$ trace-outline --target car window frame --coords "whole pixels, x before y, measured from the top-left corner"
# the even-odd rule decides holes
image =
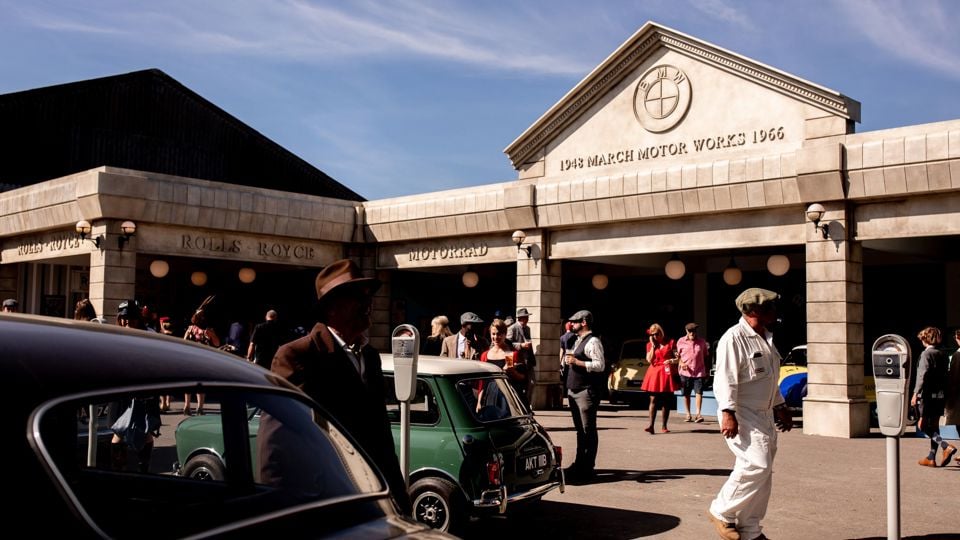
[[[44,401],[33,409],[27,419],[27,438],[29,446],[72,512],[81,518],[96,534],[105,537],[110,536],[88,512],[86,507],[71,487],[41,434],[41,424],[46,415],[59,406],[72,401],[112,401],[108,398],[128,394],[165,394],[219,392],[224,394],[267,393],[291,398],[315,410],[319,410],[323,419],[335,428],[352,448],[364,461],[380,484],[378,490],[303,502],[247,518],[217,525],[212,528],[192,532],[189,536],[204,536],[223,533],[254,524],[265,522],[295,513],[334,507],[341,504],[391,499],[389,487],[385,477],[368,454],[328,411],[305,394],[281,386],[271,387],[258,384],[229,382],[205,382],[201,384],[175,382],[168,384],[125,385],[60,395]],[[160,481],[181,482],[186,486],[200,481],[176,476],[153,475]],[[248,468],[252,487],[252,473],[248,442],[245,433],[240,448],[246,448],[246,461],[240,465],[241,470]],[[243,487],[247,479],[232,484],[229,474],[224,483],[234,486]],[[224,432],[225,448],[234,449],[225,445],[227,437]]]
[[[461,377],[454,380],[454,389],[459,401],[468,411],[473,420],[483,425],[487,425],[495,423],[525,418],[534,416],[532,410],[526,406],[517,394],[505,373],[486,373],[482,374],[471,374],[465,377]],[[470,410],[469,404],[465,402],[464,396],[458,388],[461,383],[465,382],[485,380],[491,379],[498,379],[503,380],[516,401],[519,405],[524,414],[491,420],[481,420],[477,415],[475,410]]]
[[[413,416],[411,413],[411,426],[435,427],[441,423],[443,415],[441,409],[437,391],[431,383],[426,377],[417,376],[417,384],[423,383],[430,393],[431,402],[430,405],[434,407],[436,414],[436,419],[433,423],[417,422],[413,422]],[[391,387],[395,377],[394,372],[384,372],[384,383],[386,384],[389,378]],[[400,418],[395,421],[390,419],[390,415],[388,410],[387,415],[388,419],[392,425],[400,425]],[[395,398],[395,390],[393,394]]]

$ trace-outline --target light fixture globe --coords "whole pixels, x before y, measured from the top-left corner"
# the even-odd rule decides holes
[[[517,230],[512,233],[511,239],[514,243],[519,246],[524,242],[526,238],[526,233],[522,230]]]
[[[726,285],[733,286],[739,284],[742,280],[742,271],[738,267],[734,266],[730,266],[724,270],[723,275],[723,279]]]
[[[816,224],[821,220],[825,212],[825,207],[818,203],[814,203],[809,205],[806,211],[806,216],[807,220],[812,222]]]
[[[790,262],[787,256],[781,255],[771,255],[767,261],[767,268],[770,273],[775,276],[783,276],[790,270]]]
[[[591,282],[593,287],[597,290],[602,290],[606,289],[609,283],[609,279],[607,275],[600,273],[593,275]]]
[[[76,223],[75,228],[75,232],[83,236],[88,235],[92,231],[92,227],[89,221],[85,220],[81,220]]]
[[[253,282],[256,278],[256,272],[253,268],[245,267],[240,269],[238,273],[238,277],[239,281],[245,284],[249,284]]]
[[[472,288],[476,287],[479,281],[479,277],[477,273],[473,271],[468,271],[463,273],[462,278],[462,282],[464,286],[468,288]]]
[[[129,236],[133,235],[136,231],[136,225],[133,221],[124,221],[121,225],[121,230],[123,234]]]
[[[208,278],[206,273],[202,271],[196,271],[191,274],[190,279],[192,284],[199,287],[206,284]]]
[[[166,276],[169,272],[169,264],[164,260],[158,260],[151,261],[149,268],[149,270],[152,276],[156,278],[162,278]]]
[[[685,274],[685,264],[678,257],[674,256],[671,260],[666,263],[664,270],[667,276],[668,277],[673,280],[680,280]]]

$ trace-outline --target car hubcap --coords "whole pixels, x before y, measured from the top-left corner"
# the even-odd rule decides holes
[[[203,480],[208,481],[213,480],[213,476],[210,470],[204,467],[202,467],[195,470],[191,476],[191,478],[198,480]]]
[[[437,529],[442,529],[447,525],[448,513],[445,501],[437,494],[428,492],[418,496],[414,503],[415,516],[417,520],[428,525],[432,528]]]

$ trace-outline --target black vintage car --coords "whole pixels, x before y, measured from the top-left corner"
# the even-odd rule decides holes
[[[6,421],[2,434],[5,497],[3,530],[42,539],[60,536],[158,538],[228,536],[289,537],[449,538],[400,515],[383,478],[370,461],[314,402],[274,374],[220,351],[161,335],[83,322],[4,314],[0,316],[0,379],[5,387],[0,397]],[[182,396],[185,392],[206,394],[209,412],[221,418],[224,457],[229,466],[223,481],[201,481],[171,473],[177,456],[172,436],[180,414],[161,414],[150,406],[161,395]],[[123,416],[146,423],[152,433],[117,444],[113,436]],[[258,460],[249,449],[252,438],[279,449]],[[247,420],[254,410],[262,417],[260,433],[249,433]]]

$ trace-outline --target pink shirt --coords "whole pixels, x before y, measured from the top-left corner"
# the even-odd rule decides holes
[[[685,368],[681,363],[679,371],[681,376],[690,377],[706,377],[705,360],[709,347],[704,338],[696,337],[692,340],[685,336],[676,341],[676,347],[679,353],[681,360],[687,364],[689,368]]]

